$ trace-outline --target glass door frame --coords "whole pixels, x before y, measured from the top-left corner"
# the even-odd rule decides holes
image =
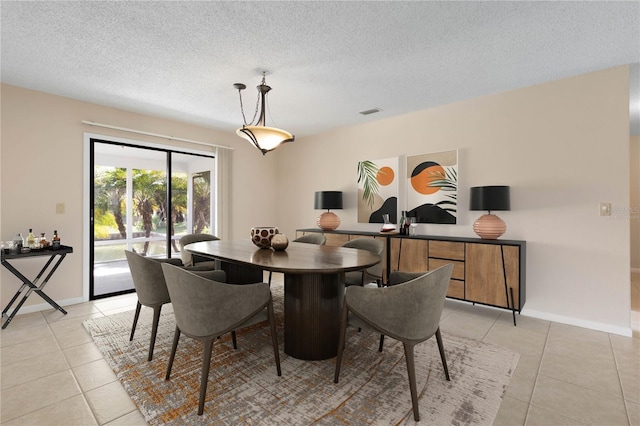
[[[158,151],[166,154],[165,168],[167,185],[166,202],[167,202],[166,211],[171,212],[172,194],[172,186],[173,158],[174,154],[185,155],[212,159],[214,163],[212,171],[218,168],[216,152],[208,152],[179,148],[168,145],[155,144],[142,141],[126,139],[104,135],[84,133],[84,189],[83,199],[85,200],[83,210],[83,238],[85,245],[83,252],[83,300],[94,300],[119,294],[131,293],[135,290],[120,291],[116,293],[101,295],[94,295],[94,247],[95,241],[93,216],[94,202],[94,177],[95,143],[103,143],[118,146],[127,146],[132,148]],[[173,237],[171,230],[171,217],[170,213],[167,219],[166,246],[167,250],[166,257],[172,257],[171,245]],[[218,197],[217,186],[212,178],[213,191],[212,190],[210,203],[213,207],[217,203]],[[210,214],[211,226],[214,233],[217,228],[217,216],[215,208],[211,208]],[[132,236],[128,231],[125,240],[128,248],[132,243]],[[131,229],[132,224],[130,217],[127,221],[127,227]],[[128,177],[130,178],[132,168],[128,168]],[[188,173],[189,187],[192,174]],[[188,200],[187,209],[191,208]],[[130,188],[126,192],[131,195]],[[131,187],[130,180],[127,185]],[[213,178],[218,173],[213,173]]]

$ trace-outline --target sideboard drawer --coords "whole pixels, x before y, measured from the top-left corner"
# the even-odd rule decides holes
[[[440,259],[429,258],[429,270],[433,270],[445,265],[449,264],[453,264],[453,269],[451,279],[465,280],[465,263],[462,261],[456,261],[452,260]]]
[[[465,244],[461,242],[433,241],[433,240],[429,242],[429,257],[439,258],[444,259],[461,260],[463,261],[465,257]]]
[[[450,282],[446,296],[459,299],[464,299],[465,296],[464,291],[464,283],[465,282],[452,279]]]

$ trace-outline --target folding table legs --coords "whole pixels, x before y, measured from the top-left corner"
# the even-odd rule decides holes
[[[64,309],[44,293],[43,289],[66,255],[64,252],[54,265],[40,286],[37,285],[38,282],[49,266],[50,266],[57,254],[52,255],[38,274],[33,282],[28,279],[6,260],[2,259],[2,265],[7,268],[10,272],[22,281],[22,285],[2,312],[2,317],[8,317],[2,326],[2,330],[6,328],[20,309],[32,292],[35,292],[54,308],[66,315],[67,313]],[[25,289],[27,290],[23,297],[9,316],[7,313],[11,307]]]

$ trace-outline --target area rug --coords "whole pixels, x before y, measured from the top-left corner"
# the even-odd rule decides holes
[[[238,349],[234,350],[229,336],[222,336],[214,345],[204,415],[197,416],[202,347],[200,343],[183,335],[180,341],[170,381],[164,381],[175,325],[171,305],[165,305],[160,322],[153,360],[146,362],[152,314],[151,309],[143,308],[134,339],[129,341],[133,311],[85,321],[84,325],[118,378],[149,424],[200,425],[276,425],[415,425],[402,343],[386,338],[383,353],[378,352],[379,335],[366,330],[349,329],[339,384],[333,383],[335,358],[323,361],[302,361],[286,355],[283,348],[283,301],[282,286],[274,286],[272,290],[278,326],[282,372],[282,377],[277,377],[268,324],[260,324],[238,333]],[[519,357],[518,353],[502,347],[453,336],[442,333],[451,377],[450,383],[445,379],[435,339],[416,345],[415,354],[421,425],[490,425],[494,420]]]

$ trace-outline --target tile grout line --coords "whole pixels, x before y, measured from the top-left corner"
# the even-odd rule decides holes
[[[546,333],[544,345],[543,346],[542,353],[536,374],[536,375],[529,399],[527,411],[525,415],[524,424],[523,426],[526,425],[528,419],[533,405],[533,397],[535,393],[538,384],[539,378],[541,374],[542,366],[547,349],[552,324],[550,323]]]
[[[8,419],[9,422],[31,414],[38,411],[52,406],[80,395],[84,396],[83,392],[72,370],[67,357],[59,343],[56,335],[51,327],[51,325],[44,314],[44,311],[39,311],[50,333],[54,340],[57,347],[64,359],[67,366],[66,370],[56,372],[45,375],[32,380],[29,382],[23,382],[2,390],[4,392],[13,388],[19,386],[49,377],[60,373],[66,371],[70,372],[77,386],[80,393],[69,397],[63,400],[59,401],[40,407],[16,417]],[[6,368],[6,364],[5,366],[2,368]],[[7,421],[5,418],[3,421]]]
[[[631,425],[630,410],[625,397],[624,390],[620,373],[621,373],[616,352],[614,349],[613,344],[610,333],[607,334],[609,343],[612,353],[616,369],[617,376],[620,387],[621,393],[622,398],[625,409],[625,413],[627,417],[628,424]]]

